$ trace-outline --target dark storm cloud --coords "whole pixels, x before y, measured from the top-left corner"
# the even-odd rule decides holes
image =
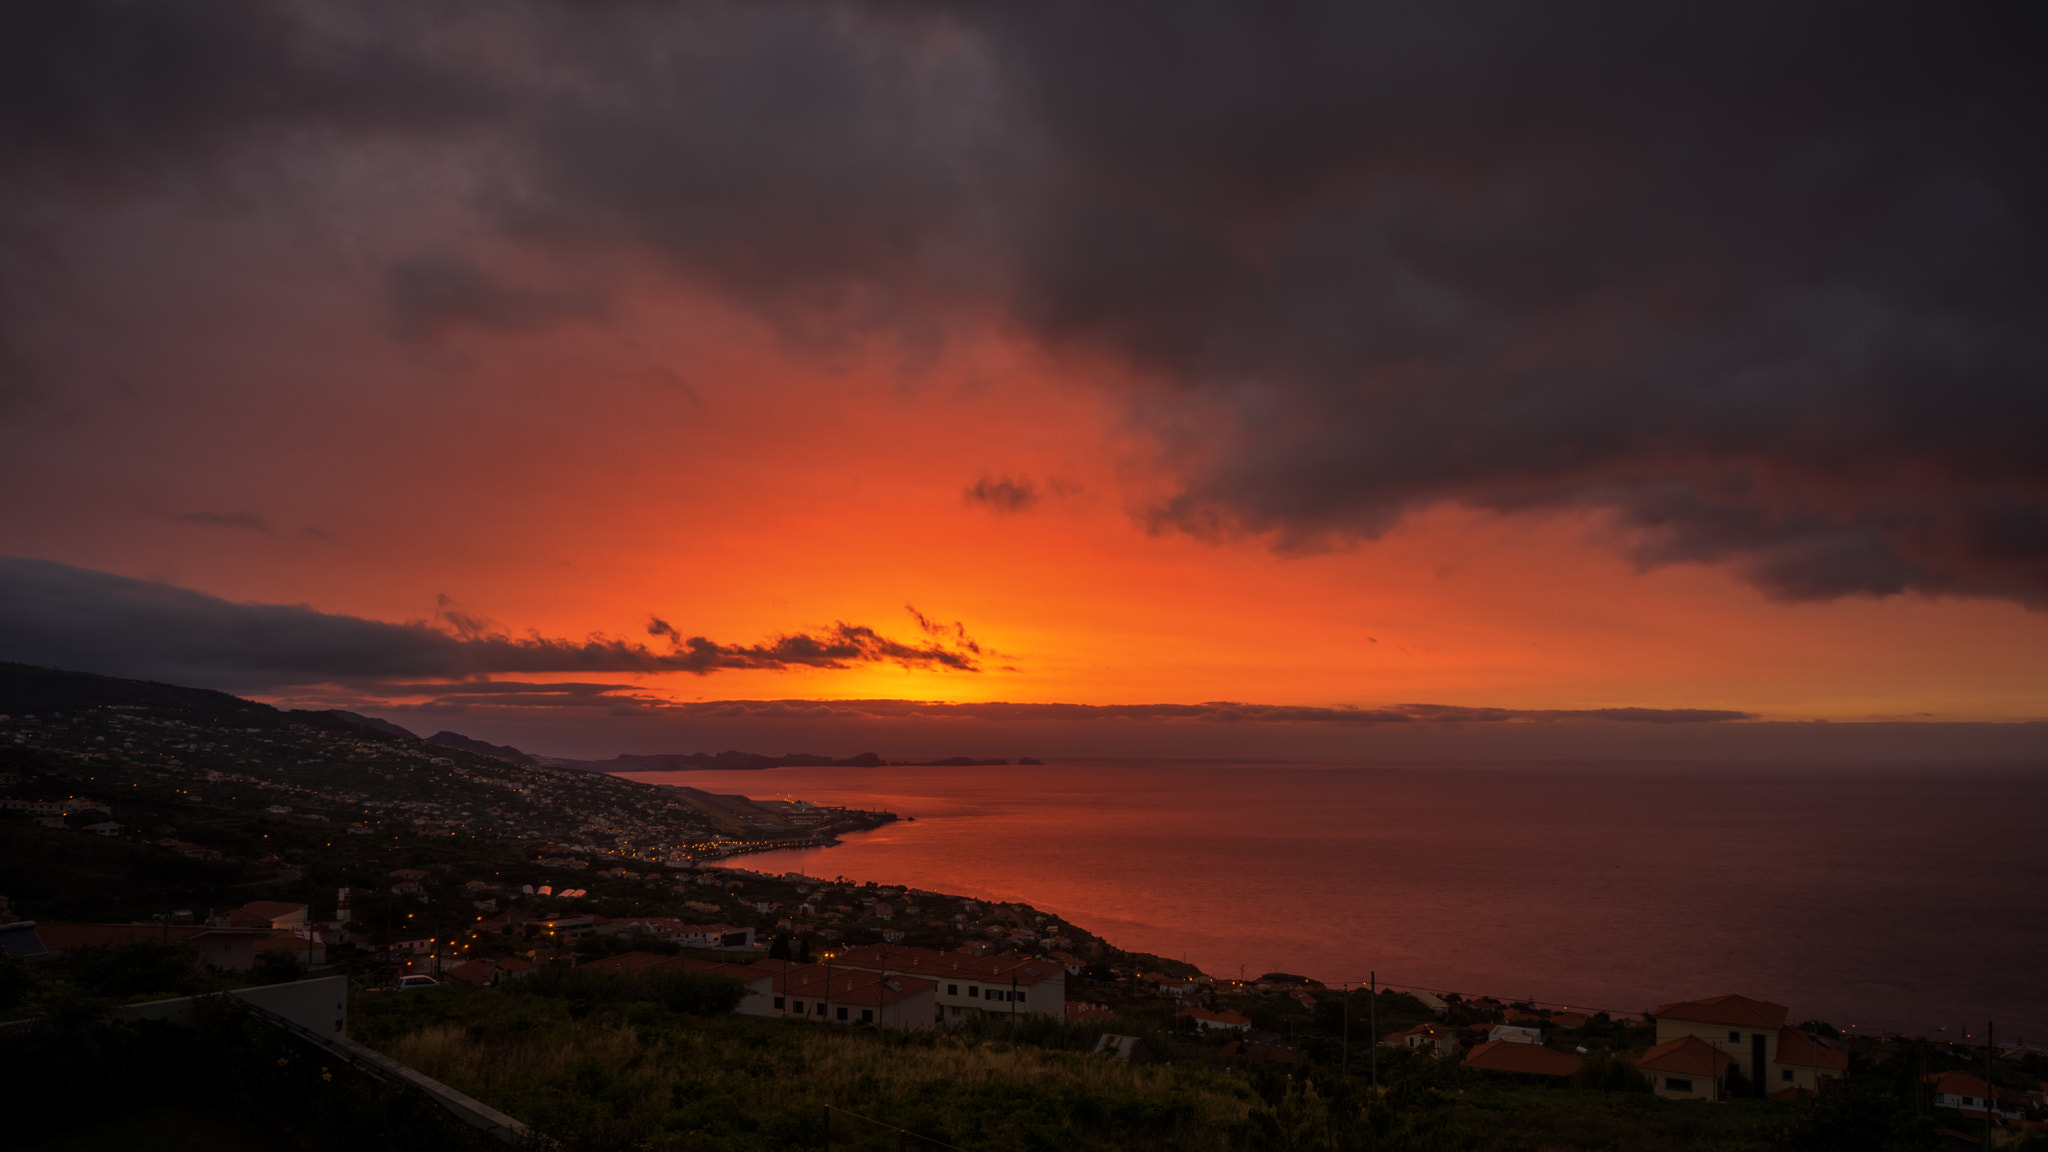
[[[969,502],[984,505],[998,513],[1007,514],[1025,511],[1037,503],[1039,497],[1035,484],[1027,477],[1017,481],[1006,476],[999,478],[983,477],[963,493]]]
[[[568,320],[592,318],[602,313],[600,302],[584,294],[540,291],[502,283],[467,257],[446,253],[424,253],[394,263],[386,273],[386,298],[394,329],[401,336],[411,338],[437,334],[465,326],[498,331],[536,330]]]
[[[0,660],[213,687],[253,688],[326,682],[385,682],[414,678],[463,678],[495,673],[603,672],[620,673],[687,672],[702,675],[733,669],[842,668],[878,663],[972,672],[979,669],[974,654],[938,640],[917,644],[897,642],[865,626],[838,623],[829,629],[780,636],[762,645],[725,645],[701,637],[677,638],[669,653],[598,634],[579,641],[531,635],[515,637],[443,600],[436,627],[421,623],[396,624],[322,612],[303,606],[236,603],[190,590],[42,560],[0,557]],[[493,695],[517,694],[519,686],[493,685]]]
[[[1017,326],[1047,346],[1118,358],[1137,370],[1130,405],[1166,439],[1178,484],[1149,514],[1159,530],[1259,535],[1292,549],[1372,536],[1431,504],[1608,513],[1641,563],[1722,562],[1784,599],[1941,591],[2048,604],[2048,154],[2032,143],[2047,107],[2036,14],[2024,5],[1956,12],[1906,4],[1610,3],[814,5],[450,3],[422,5],[11,5],[0,21],[0,154],[9,171],[132,182],[283,141],[489,140],[494,171],[476,211],[500,236],[541,253],[607,248],[644,253],[807,339],[854,326],[931,344],[961,317]],[[395,268],[387,288],[399,326],[540,324],[560,290],[508,287],[458,263]]]
[[[432,56],[424,26],[450,11],[436,4],[335,6],[321,10],[267,0],[229,0],[201,5],[161,4],[140,0],[81,0],[75,4],[13,0],[0,6],[0,154],[9,173],[87,186],[139,188],[141,181],[189,172],[194,165],[308,133],[415,132],[470,121],[498,106],[489,70]]]

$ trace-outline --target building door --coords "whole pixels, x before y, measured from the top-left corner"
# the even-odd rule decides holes
[[[1765,1036],[1759,1032],[1753,1032],[1751,1036],[1751,1058],[1752,1064],[1750,1078],[1753,1095],[1763,1096],[1768,1088],[1764,1078],[1765,1070]]]

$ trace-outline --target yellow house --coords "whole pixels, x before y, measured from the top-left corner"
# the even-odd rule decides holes
[[[1429,1022],[1390,1036],[1386,1042],[1389,1046],[1400,1046],[1428,1052],[1438,1057],[1457,1055],[1459,1043],[1456,1029],[1441,1023]]]
[[[1731,994],[1695,1001],[1683,1001],[1659,1006],[1654,1012],[1659,1045],[1687,1036],[1694,1037],[1729,1055],[1760,1096],[1767,1081],[1788,1010],[1785,1006]]]
[[[1818,1091],[1821,1085],[1833,1080],[1846,1079],[1848,1063],[1847,1053],[1838,1040],[1810,1034],[1788,1027],[1781,1030],[1764,1091],[1775,1098],[1791,1099]]]
[[[1834,1041],[1786,1026],[1787,1007],[1731,994],[1696,1001],[1678,1002],[1661,1006],[1654,1011],[1659,1046],[1684,1037],[1693,1037],[1726,1054],[1743,1074],[1753,1095],[1812,1093],[1825,1081],[1846,1077],[1847,1053]]]
[[[1652,1048],[1637,1060],[1637,1066],[1651,1081],[1653,1092],[1667,1099],[1715,1101],[1721,1099],[1724,1078],[1734,1059],[1722,1050],[1695,1035],[1680,1035]]]

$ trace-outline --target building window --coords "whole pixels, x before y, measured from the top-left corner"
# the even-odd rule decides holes
[[[864,1022],[873,1022],[873,1011],[868,1009],[861,1010],[861,1020]]]
[[[951,996],[955,996],[959,995],[958,986],[957,984],[947,984],[947,995]]]
[[[1734,1043],[1739,1043],[1741,1039],[1741,1032],[1731,1030],[1728,1035],[1729,1042]]]
[[[836,1018],[841,1021],[848,1020],[848,1009],[842,1006],[836,1009]]]
[[[1794,1080],[1794,1072],[1790,1069],[1783,1069],[1781,1072],[1781,1081],[1790,1082]]]
[[[805,1013],[806,1009],[805,1003],[801,1000],[793,1002],[793,1011],[799,1014]]]
[[[827,1011],[827,1004],[819,1001],[816,1005],[816,1014],[822,1016],[826,1015]]]
[[[1693,1085],[1690,1079],[1667,1077],[1665,1081],[1665,1087],[1667,1091],[1690,1094],[1693,1090]]]
[[[971,998],[977,998],[979,995],[979,991],[978,986],[970,985],[967,991],[967,996]]]
[[[773,1004],[774,1009],[782,1011],[785,1007],[785,997],[775,997]]]

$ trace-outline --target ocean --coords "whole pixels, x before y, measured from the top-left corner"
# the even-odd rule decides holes
[[[634,774],[635,780],[891,811],[913,817],[829,847],[734,857],[728,864],[1027,902],[1130,949],[1190,960],[1217,978],[1288,970],[1333,983],[1366,981],[1638,1014],[1662,1002],[1733,992],[1790,1005],[1793,1022],[1820,1018],[1845,1029],[1979,1038],[1988,1019],[2002,1036],[2048,1040],[2048,768],[1823,764],[1335,764],[1100,761],[1023,767],[824,769]]]

